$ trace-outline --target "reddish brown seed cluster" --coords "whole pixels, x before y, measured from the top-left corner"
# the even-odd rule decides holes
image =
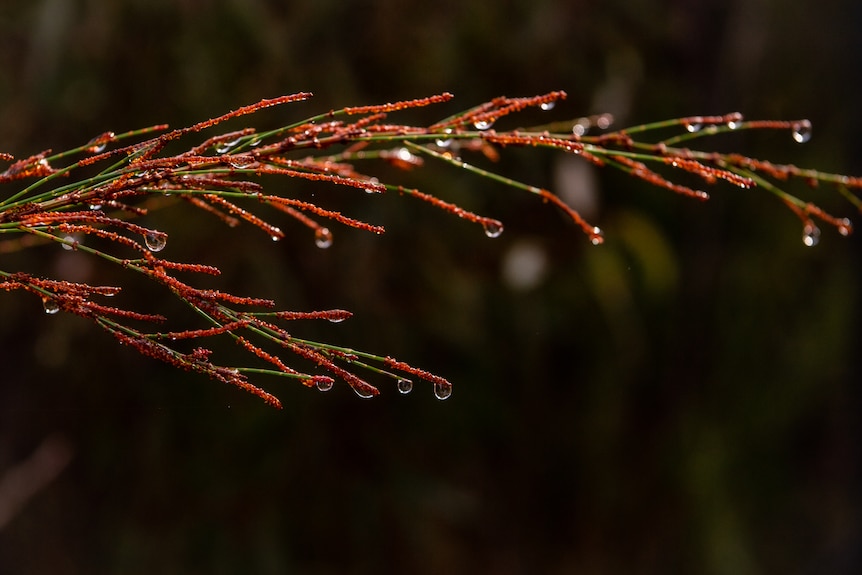
[[[699,175],[709,184],[715,183],[718,179],[722,179],[742,188],[749,188],[755,185],[753,180],[730,171],[705,165],[695,160],[674,156],[665,158],[665,163],[673,167],[678,168]]]
[[[446,379],[429,372],[413,367],[406,363],[397,360],[391,357],[385,357],[384,364],[391,369],[402,371],[408,374],[415,376],[432,383],[447,386],[451,386],[451,383]]]
[[[452,93],[444,92],[444,93],[424,98],[377,105],[350,107],[345,108],[344,112],[349,115],[368,114],[372,114],[377,115],[412,108],[423,107],[449,101],[454,97]]]
[[[444,201],[429,194],[423,193],[416,189],[409,189],[399,186],[398,190],[399,192],[419,199],[458,217],[474,223],[482,225],[486,230],[498,228],[502,230],[503,223],[498,220],[478,215],[462,208],[455,204]]]
[[[54,173],[54,169],[51,168],[46,158],[50,152],[49,150],[12,163],[5,171],[0,172],[0,183],[8,182],[21,179],[43,177]],[[2,159],[5,161],[11,161],[14,157],[9,154],[3,154]]]
[[[481,138],[488,142],[505,146],[513,145],[516,146],[530,146],[535,147],[540,146],[556,148],[569,153],[582,154],[585,148],[584,144],[578,142],[573,139],[565,139],[551,136],[547,134],[532,135],[524,135],[517,133],[506,133],[500,134],[492,131],[482,133]]]
[[[699,190],[695,190],[683,185],[673,183],[657,173],[651,170],[643,163],[624,156],[612,156],[613,160],[623,166],[628,173],[653,185],[667,189],[679,194],[702,200],[710,198],[706,192]]]

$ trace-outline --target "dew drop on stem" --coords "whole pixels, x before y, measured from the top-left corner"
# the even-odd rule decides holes
[[[331,378],[325,377],[316,378],[315,385],[319,391],[324,392],[330,391],[334,387],[334,382]]]
[[[53,298],[49,297],[43,297],[43,307],[46,314],[52,315],[58,313],[60,309],[59,303]]]
[[[160,232],[147,232],[144,237],[145,243],[148,249],[153,252],[159,252],[165,248],[167,240],[167,234]]]
[[[434,394],[437,399],[442,400],[448,399],[451,395],[452,391],[452,385],[448,383],[440,382],[436,382],[434,385]]]
[[[448,148],[451,144],[451,140],[448,138],[438,138],[434,141],[436,145],[441,148]],[[446,134],[451,134],[452,130],[447,128],[445,131]]]
[[[240,138],[235,140],[231,141],[222,142],[216,145],[215,149],[216,153],[223,154],[228,152],[240,142]]]
[[[540,109],[544,111],[548,111],[553,109],[555,106],[555,102],[553,101],[547,101],[549,102],[544,102],[540,105]]]
[[[739,128],[743,121],[743,115],[739,112],[728,115],[727,120],[727,127],[732,130]]]
[[[332,245],[333,239],[332,232],[328,228],[324,227],[320,227],[315,230],[315,243],[317,247],[323,249],[328,248]]]
[[[806,119],[792,123],[792,137],[794,141],[801,144],[810,141],[812,130],[812,125],[810,121]]]
[[[492,220],[485,220],[482,224],[486,235],[490,238],[495,238],[499,237],[502,233],[504,229],[503,225],[500,221],[496,220]]]
[[[413,388],[413,383],[411,380],[404,378],[399,378],[396,383],[398,391],[402,394],[407,394],[411,392]]]
[[[703,120],[699,117],[693,117],[684,122],[684,126],[686,130],[690,133],[695,133],[701,130]]]
[[[493,120],[487,119],[481,119],[483,120],[478,120],[473,123],[475,129],[482,131],[490,129],[493,125]]]
[[[61,243],[61,247],[65,250],[69,251],[74,250],[79,243],[76,237],[68,235],[63,238],[63,242]]]

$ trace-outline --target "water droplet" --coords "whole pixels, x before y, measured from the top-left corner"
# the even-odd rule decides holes
[[[396,157],[400,160],[406,162],[410,162],[415,160],[415,156],[406,148],[402,147],[396,151]]]
[[[63,238],[64,242],[60,246],[65,250],[70,251],[74,249],[78,242],[76,238],[70,235],[67,235]]]
[[[89,209],[94,211],[99,210],[102,208],[102,204],[98,203],[94,203],[89,205]]]
[[[87,153],[96,154],[103,152],[106,148],[109,141],[114,138],[115,134],[109,131],[102,134],[92,139],[88,143],[89,145],[86,149]]]
[[[373,388],[369,387],[354,387],[353,390],[360,398],[364,399],[368,399],[374,397]]]
[[[232,141],[227,141],[218,143],[215,148],[215,151],[220,154],[224,154],[226,153],[240,142],[240,138]]]
[[[578,119],[572,128],[572,133],[576,136],[582,136],[586,134],[589,130],[591,123],[590,118],[583,117]]]
[[[435,382],[434,385],[434,394],[437,399],[442,400],[448,399],[452,393],[452,385],[446,382]]]
[[[259,136],[255,136],[249,141],[248,145],[251,147],[256,147],[260,145],[262,141],[262,140]]]
[[[320,227],[315,230],[315,243],[317,247],[323,249],[328,248],[332,245],[333,239],[332,233],[328,228],[324,227]]]
[[[484,119],[475,121],[473,125],[474,125],[475,129],[480,130],[486,130],[492,127],[493,123],[494,123],[493,119]]]
[[[603,243],[604,239],[602,230],[598,227],[593,227],[592,231],[590,234],[590,240],[593,245],[599,245]]]
[[[845,219],[840,220],[837,228],[839,233],[843,236],[849,236],[852,232],[853,228],[852,223],[848,218],[843,218]]]
[[[396,383],[398,391],[402,394],[407,394],[411,392],[413,388],[413,383],[411,380],[404,378],[399,378]]]
[[[369,185],[364,187],[365,192],[369,194],[381,193],[380,188],[374,187],[380,184],[379,180],[375,177],[371,177],[367,181]]]
[[[486,235],[490,238],[495,238],[499,237],[502,233],[504,229],[502,222],[495,220],[487,219],[489,220],[484,220],[482,224]]]
[[[804,224],[803,231],[802,240],[805,246],[810,247],[816,246],[819,242],[821,231],[814,223],[809,221]]]
[[[315,385],[318,390],[322,392],[326,392],[331,390],[334,385],[334,379],[327,377],[316,377],[315,380]]]
[[[556,103],[553,101],[547,101],[549,102],[544,102],[540,105],[540,109],[544,111],[548,111],[553,109],[554,108]]]
[[[600,115],[596,119],[596,126],[601,129],[607,129],[613,123],[614,119],[613,115],[609,113],[605,113]]]
[[[449,147],[451,144],[451,140],[447,138],[439,138],[435,140],[435,143],[438,147],[445,148]],[[447,128],[445,131],[446,134],[451,134],[452,130]]]
[[[801,144],[809,141],[812,133],[812,125],[810,121],[806,119],[793,123],[792,128],[792,136],[794,141]]]
[[[234,155],[228,162],[230,166],[236,169],[241,169],[250,166],[256,162],[255,158],[251,156],[245,155]]]
[[[736,129],[742,124],[743,118],[743,114],[736,112],[727,116],[727,127],[732,130]]]
[[[701,130],[703,120],[699,117],[693,117],[684,122],[685,129],[690,133],[695,133]]]
[[[336,317],[331,317],[327,319],[332,323],[340,323],[346,320],[346,316],[334,316]]]
[[[159,252],[165,248],[167,240],[167,234],[160,232],[152,232],[152,231],[145,234],[145,244],[150,251]]]
[[[60,307],[58,302],[54,298],[48,297],[43,297],[43,304],[44,310],[46,314],[55,314],[60,311]]]

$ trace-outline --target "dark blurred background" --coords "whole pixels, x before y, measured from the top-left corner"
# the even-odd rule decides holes
[[[537,185],[596,194],[584,211],[606,231],[607,243],[597,249],[558,213],[525,194],[437,164],[394,178],[506,223],[506,233],[492,241],[479,228],[404,197],[361,197],[333,187],[316,187],[318,202],[388,227],[384,237],[334,227],[335,245],[320,251],[300,226],[282,222],[289,240],[274,244],[249,226],[232,230],[193,211],[167,211],[146,221],[170,233],[166,257],[218,265],[226,273],[208,285],[275,299],[285,309],[348,308],[357,316],[339,325],[297,324],[294,333],[394,356],[445,376],[457,386],[448,402],[437,401],[426,385],[403,397],[390,385],[373,401],[360,400],[342,384],[327,395],[282,380],[257,380],[285,402],[283,412],[205,378],[178,372],[134,354],[82,319],[42,314],[40,301],[26,294],[1,294],[0,314],[0,485],[34,493],[23,507],[0,506],[0,574],[139,573],[593,573],[858,573],[862,567],[859,241],[826,228],[816,249],[803,246],[800,221],[765,191],[717,187],[706,205],[537,150],[506,150],[498,171]],[[5,0],[0,7],[0,150],[19,156],[76,145],[107,130],[121,131],[162,122],[182,126],[264,98],[309,89],[314,100],[266,111],[251,121],[275,127],[336,107],[455,92],[455,103],[402,116],[427,123],[495,96],[566,90],[570,98],[538,121],[611,111],[620,126],[687,115],[742,111],[747,118],[812,119],[812,142],[799,147],[787,133],[741,134],[715,145],[774,160],[861,176],[862,4],[849,0],[622,1],[482,0],[468,2],[197,0]],[[122,282],[124,275],[76,253],[47,248],[2,256],[2,270],[24,269],[94,283]],[[150,311],[172,305],[168,294],[129,286],[126,303]],[[791,188],[838,214],[854,216],[832,188]]]

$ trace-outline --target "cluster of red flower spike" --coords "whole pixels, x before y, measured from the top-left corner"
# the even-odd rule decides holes
[[[277,241],[285,236],[281,229],[239,205],[237,201],[268,205],[310,227],[320,248],[332,244],[332,233],[315,217],[380,234],[383,228],[298,199],[265,193],[256,179],[263,175],[278,175],[352,187],[368,192],[393,191],[416,198],[484,228],[487,235],[496,238],[503,230],[502,222],[472,212],[418,190],[383,183],[355,169],[356,161],[375,157],[404,168],[422,165],[424,154],[534,194],[562,210],[596,244],[602,243],[602,232],[548,190],[513,181],[463,161],[459,153],[475,150],[496,161],[500,146],[546,147],[577,155],[598,166],[611,166],[654,185],[704,201],[707,193],[675,183],[648,166],[648,162],[696,174],[709,184],[721,179],[744,188],[760,186],[774,193],[802,219],[804,242],[812,246],[820,236],[814,218],[835,226],[843,236],[852,232],[849,220],[836,218],[778,188],[772,181],[799,178],[811,184],[832,183],[859,209],[862,205],[852,190],[862,187],[862,180],[756,160],[739,155],[702,152],[677,146],[682,142],[714,133],[742,129],[789,129],[797,143],[807,141],[811,129],[808,120],[744,122],[740,114],[684,118],[591,136],[585,135],[583,119],[565,132],[538,130],[495,131],[492,127],[501,117],[532,107],[548,110],[565,97],[564,91],[526,98],[498,98],[426,127],[386,123],[388,113],[446,102],[451,94],[380,105],[344,108],[263,133],[248,128],[211,137],[180,154],[165,154],[168,144],[218,124],[268,107],[308,99],[311,94],[301,93],[263,101],[186,128],[168,131],[165,125],[121,134],[105,133],[78,148],[54,155],[47,151],[18,161],[0,152],[0,160],[12,163],[0,175],[0,183],[29,180],[34,183],[0,201],[0,233],[18,235],[0,244],[0,253],[42,242],[56,242],[68,249],[80,250],[146,276],[192,306],[211,327],[163,333],[147,333],[119,321],[160,322],[166,318],[96,303],[92,296],[113,297],[121,288],[89,285],[0,270],[0,289],[29,291],[42,299],[46,313],[67,312],[89,319],[138,352],[184,370],[198,372],[249,391],[277,408],[280,400],[248,380],[248,374],[264,373],[296,378],[307,386],[329,391],[338,377],[364,398],[379,394],[378,389],[348,368],[363,368],[394,380],[402,394],[412,390],[411,376],[431,383],[438,399],[451,395],[451,385],[445,379],[391,358],[292,337],[277,321],[300,319],[344,320],[352,314],[342,310],[308,312],[242,311],[276,306],[273,301],[194,287],[174,276],[175,271],[217,275],[217,267],[170,261],[154,255],[166,246],[167,234],[128,221],[147,212],[143,199],[170,194],[218,217],[231,227],[245,220]],[[211,351],[200,346],[186,354],[173,348],[169,342],[226,335],[269,367],[228,368],[210,361]],[[302,373],[249,339],[252,335],[311,362],[330,375]],[[138,257],[124,258],[90,246],[83,239],[90,235],[130,249]],[[636,141],[637,133],[675,127],[680,134],[656,143]],[[95,175],[76,181],[70,177],[87,167],[109,164]],[[81,159],[60,168],[51,165],[77,154]],[[108,150],[126,139],[148,138]],[[299,150],[307,154],[299,160],[288,157]]]

